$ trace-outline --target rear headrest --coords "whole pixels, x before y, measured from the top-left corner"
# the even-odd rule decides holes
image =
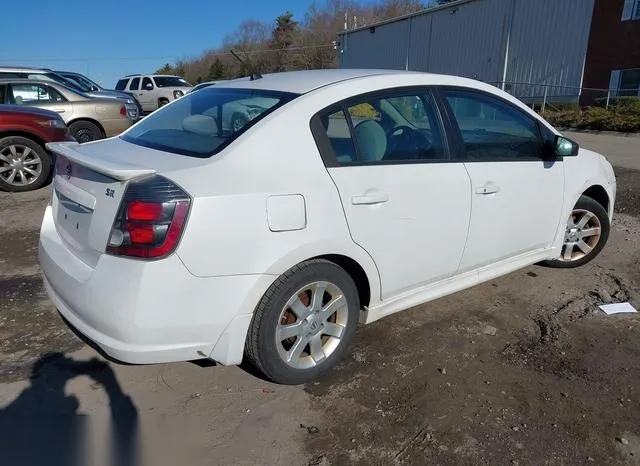
[[[359,148],[365,161],[373,162],[382,160],[386,152],[387,146],[387,141],[386,134],[382,126],[374,120],[368,120],[362,122],[355,126],[354,131]]]
[[[15,99],[17,105],[23,105],[23,98],[20,96],[16,96]]]
[[[218,136],[218,130],[216,120],[212,117],[204,115],[191,115],[183,120],[182,127],[186,131],[205,136]]]

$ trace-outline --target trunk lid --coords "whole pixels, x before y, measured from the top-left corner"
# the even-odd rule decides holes
[[[58,234],[70,250],[89,266],[95,267],[100,256],[105,252],[115,218],[129,181],[137,178],[181,168],[195,163],[187,158],[134,145],[116,138],[81,145],[76,142],[48,143],[47,148],[56,154],[56,159],[51,204],[54,221]]]

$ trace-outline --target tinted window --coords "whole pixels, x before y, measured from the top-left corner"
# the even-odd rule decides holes
[[[440,160],[447,158],[442,130],[436,108],[428,92],[390,95],[350,102],[346,107],[352,128],[350,133],[349,123],[344,112],[338,111],[321,118],[326,134],[339,164],[347,164],[351,162],[364,163],[406,162],[411,161]]]
[[[295,94],[244,89],[227,89],[214,86],[190,93],[166,107],[153,113],[123,135],[123,139],[132,143],[168,152],[198,157],[208,157],[225,147],[245,131],[248,126],[295,97]]]
[[[122,79],[118,81],[115,87],[115,89],[121,91],[125,89],[128,81],[128,79]]]
[[[130,84],[129,89],[132,90],[138,90],[139,88],[140,79],[138,76],[137,78],[133,78]]]
[[[539,129],[535,120],[521,111],[502,101],[485,94],[463,91],[444,91],[445,99],[449,105],[461,132],[467,158],[473,160],[512,160],[538,158],[543,154]]]
[[[20,105],[34,105],[34,106],[51,103],[62,102],[66,101],[61,94],[54,89],[48,86],[24,83],[22,84],[11,84],[11,92],[9,96],[10,103]]]
[[[184,79],[179,77],[165,76],[156,76],[152,79],[154,79],[156,86],[161,88],[164,87],[191,87],[189,83]]]
[[[142,82],[142,89],[146,89],[148,85],[152,85],[151,86],[152,89],[154,87],[152,82],[150,78],[149,77],[145,77]]]

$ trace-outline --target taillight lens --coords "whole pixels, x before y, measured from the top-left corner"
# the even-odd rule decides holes
[[[153,259],[158,259],[168,256],[176,249],[185,227],[191,203],[190,197],[180,188],[170,181],[160,176],[153,176],[129,184],[125,193],[112,229],[106,252],[113,255]]]
[[[127,110],[125,106],[122,106],[120,109],[120,115],[125,118],[127,117]]]

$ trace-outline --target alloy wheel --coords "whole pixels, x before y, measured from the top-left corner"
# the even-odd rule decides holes
[[[291,297],[281,311],[276,329],[275,336],[278,354],[287,365],[296,369],[306,369],[314,367],[320,364],[333,354],[339,346],[345,333],[349,317],[347,301],[342,291],[334,284],[324,281],[316,281],[302,288]]]
[[[38,154],[29,147],[18,144],[14,144],[6,147],[0,151],[0,177],[7,183],[14,186],[26,186],[32,184],[38,180],[42,173],[42,162]]]
[[[561,257],[562,261],[570,262],[580,260],[593,251],[600,240],[602,228],[600,221],[596,214],[586,209],[574,209],[569,217],[566,228]]]

